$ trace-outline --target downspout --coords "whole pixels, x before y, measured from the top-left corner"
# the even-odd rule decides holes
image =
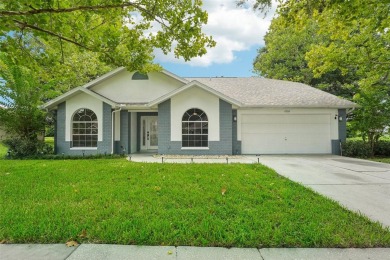
[[[121,111],[122,107],[119,107],[119,109],[115,110],[112,111],[112,137],[111,150],[111,154],[115,153],[114,152],[114,142],[115,138],[114,127],[115,120],[114,119],[114,113]]]

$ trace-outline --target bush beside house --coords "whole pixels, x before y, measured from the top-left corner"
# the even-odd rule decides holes
[[[346,141],[346,142],[342,144],[343,150],[343,156],[353,157],[366,158],[372,157],[370,145],[362,140],[359,140],[351,139]],[[374,156],[379,157],[389,157],[390,155],[390,139],[388,138],[384,138],[378,141],[378,142],[374,148]]]

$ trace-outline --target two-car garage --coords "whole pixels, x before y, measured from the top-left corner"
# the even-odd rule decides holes
[[[295,114],[286,113],[280,114],[254,113],[246,114],[244,112],[240,114],[239,131],[239,137],[241,134],[242,154],[331,154],[331,146],[332,134],[337,134],[337,120],[334,119],[335,113],[301,114],[303,113]]]

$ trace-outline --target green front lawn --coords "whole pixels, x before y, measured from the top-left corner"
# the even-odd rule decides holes
[[[272,170],[257,164],[250,165],[148,164],[129,162],[122,159],[101,160],[12,160],[2,160],[0,170],[0,239],[10,243],[63,243],[71,238],[83,243],[101,243],[155,245],[175,245],[259,247],[390,247],[390,232],[381,228],[379,224],[371,222],[366,218],[344,209],[337,204],[309,190],[278,175]]]

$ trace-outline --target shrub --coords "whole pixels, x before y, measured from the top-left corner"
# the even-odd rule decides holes
[[[5,139],[4,144],[8,147],[9,155],[12,158],[22,158],[32,156],[42,155],[53,154],[53,148],[52,146],[47,144],[43,141],[41,141],[33,139],[24,139],[16,137],[11,137],[13,138]]]
[[[342,146],[343,150],[343,154],[344,156],[355,157],[364,158],[371,157],[371,153],[370,144],[366,143],[361,140],[347,140],[347,142],[343,143]],[[377,156],[382,157],[386,157],[390,156],[390,140],[388,139],[382,139],[384,140],[379,140],[374,148],[374,155]]]
[[[55,132],[54,127],[53,125],[48,125],[50,126],[46,126],[45,129],[45,137],[54,137]]]

